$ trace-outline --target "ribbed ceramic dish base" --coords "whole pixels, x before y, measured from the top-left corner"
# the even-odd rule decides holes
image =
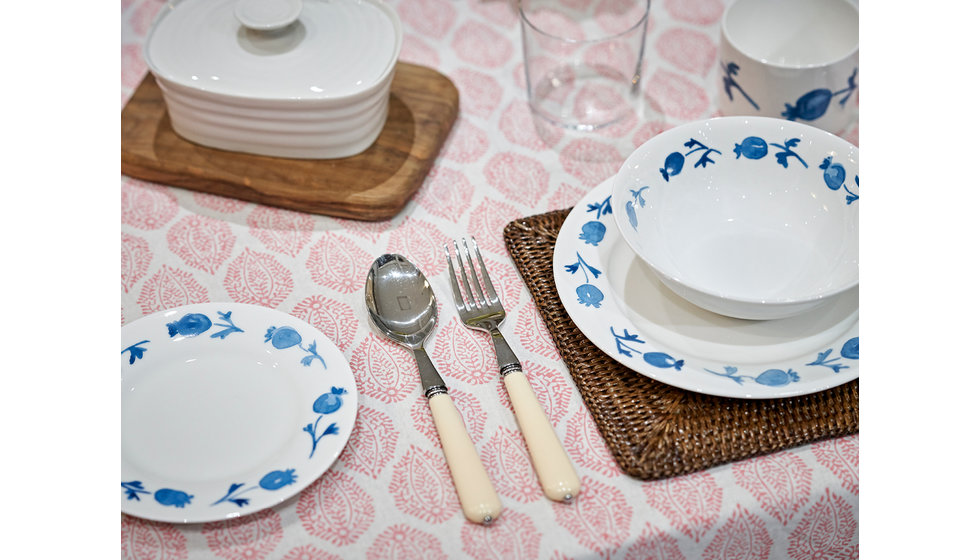
[[[447,77],[428,67],[399,62],[396,67],[389,100],[389,111],[384,128],[375,143],[364,152],[347,158],[315,160],[278,158],[220,150],[192,143],[177,135],[171,126],[162,94],[153,77],[148,73],[123,110],[121,121],[122,173],[134,178],[304,212],[368,221],[389,219],[398,213],[422,184],[458,115],[458,90]]]
[[[593,345],[575,325],[564,310],[556,290],[553,272],[553,254],[558,231],[571,210],[560,210],[516,220],[504,228],[505,243],[569,371],[616,462],[626,474],[644,480],[667,478],[820,440],[858,432],[858,380],[818,393],[781,399],[747,400],[710,396],[679,389],[656,381],[626,368]]]

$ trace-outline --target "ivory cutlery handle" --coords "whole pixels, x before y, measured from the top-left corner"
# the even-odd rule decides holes
[[[462,418],[448,393],[439,393],[431,396],[427,401],[434,421],[464,515],[470,522],[488,524],[498,517],[502,509],[501,502],[470,438]]]
[[[517,368],[502,377],[514,409],[517,421],[524,438],[531,457],[532,463],[544,492],[549,499],[557,501],[568,501],[577,496],[580,490],[580,480],[550,421],[537,399],[523,371]]]

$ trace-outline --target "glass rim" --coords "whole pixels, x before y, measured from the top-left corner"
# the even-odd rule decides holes
[[[525,11],[525,7],[526,0],[518,0],[518,11],[521,19],[525,24],[536,32],[544,36],[564,43],[573,44],[584,44],[604,42],[618,38],[633,32],[642,24],[644,24],[649,18],[650,6],[652,0],[644,0],[645,6],[643,14],[634,24],[622,31],[612,34],[590,39],[576,39],[559,36],[544,30],[530,21]]]

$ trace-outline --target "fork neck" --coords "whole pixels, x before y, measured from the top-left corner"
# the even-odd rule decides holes
[[[522,367],[518,359],[502,334],[496,327],[491,327],[489,330],[497,358],[499,370],[502,377],[507,375],[515,371],[521,371]]]

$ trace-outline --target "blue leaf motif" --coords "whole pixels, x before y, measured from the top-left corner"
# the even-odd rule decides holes
[[[134,364],[137,359],[142,359],[144,354],[148,350],[142,347],[142,345],[149,343],[149,340],[143,340],[126,348],[121,351],[121,354],[128,352],[130,352],[129,360],[128,361],[130,365]]]

